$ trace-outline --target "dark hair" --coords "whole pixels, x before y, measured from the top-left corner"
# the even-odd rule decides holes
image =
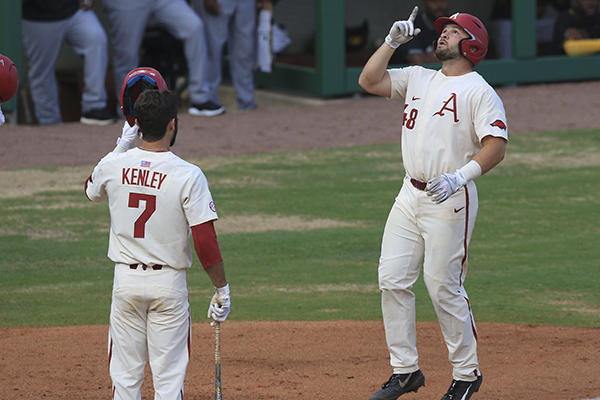
[[[154,142],[162,139],[166,133],[167,127],[170,121],[177,118],[178,108],[178,96],[173,90],[146,90],[140,94],[135,102],[134,109],[138,124],[145,140],[149,142]]]

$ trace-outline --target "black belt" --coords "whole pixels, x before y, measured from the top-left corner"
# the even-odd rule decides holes
[[[411,178],[410,181],[413,186],[418,189],[422,191],[424,191],[426,188],[427,184],[426,182],[422,182]]]
[[[136,270],[138,267],[142,267],[143,270],[145,270],[149,267],[145,264],[130,264],[130,269]],[[151,268],[154,270],[161,270],[163,266],[161,265],[153,265]]]

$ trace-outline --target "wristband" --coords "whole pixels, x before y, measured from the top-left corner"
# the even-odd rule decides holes
[[[120,144],[117,144],[115,148],[114,148],[112,152],[115,153],[123,153],[128,151],[128,149],[124,147]]]
[[[461,174],[465,178],[465,182],[462,184],[466,184],[467,182],[475,179],[482,175],[482,170],[480,165],[475,160],[471,160],[471,161],[456,171],[457,174]]]
[[[401,44],[396,41],[395,42],[390,35],[386,36],[385,41],[386,44],[393,49],[397,49],[400,45]]]
[[[216,288],[215,286],[215,290],[217,294],[222,296],[223,295],[228,295],[230,294],[229,285],[230,284],[226,284],[226,285],[220,288]]]

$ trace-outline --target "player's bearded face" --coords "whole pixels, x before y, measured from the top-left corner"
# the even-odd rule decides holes
[[[446,42],[446,44],[441,46],[438,45],[435,51],[435,56],[441,61],[445,61],[459,58],[462,56],[459,47],[458,43],[452,45]]]
[[[464,39],[470,38],[470,35],[462,28],[458,25],[453,23],[447,23],[441,33],[435,52],[436,57],[441,61],[453,60],[462,57],[460,49],[460,41]]]

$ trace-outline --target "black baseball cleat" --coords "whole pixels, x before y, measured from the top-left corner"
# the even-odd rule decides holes
[[[219,115],[225,113],[226,109],[224,106],[215,103],[211,101],[200,104],[192,104],[188,109],[188,114],[195,116],[202,116],[209,117]]]
[[[405,393],[412,392],[417,392],[420,387],[424,386],[425,378],[421,371],[419,370],[408,374],[393,374],[387,382],[382,385],[382,389],[369,398],[369,400],[394,400]]]
[[[116,120],[116,116],[110,111],[108,107],[101,109],[93,109],[86,112],[81,115],[80,122],[87,125],[105,126],[114,123]]]
[[[477,392],[482,382],[482,376],[480,376],[474,381],[470,382],[453,380],[446,394],[442,398],[441,400],[469,400],[474,392]]]

